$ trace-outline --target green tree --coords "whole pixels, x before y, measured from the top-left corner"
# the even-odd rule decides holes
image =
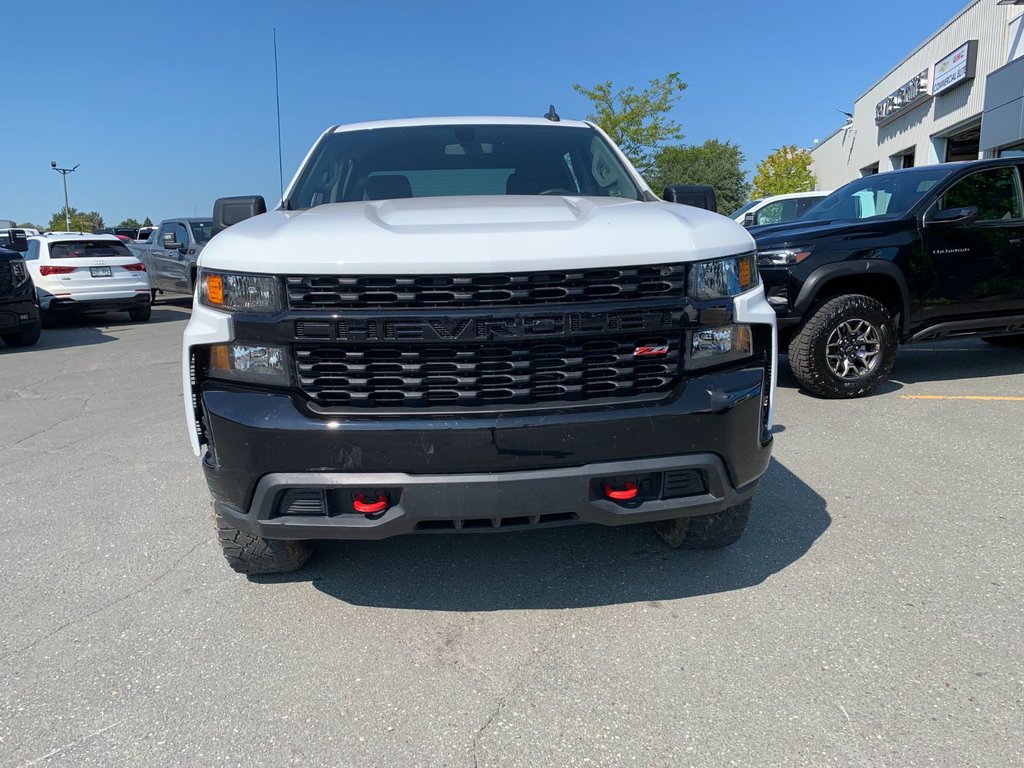
[[[729,213],[741,207],[749,198],[751,187],[742,168],[745,158],[739,146],[730,142],[722,142],[717,139],[709,139],[703,145],[669,146],[661,149],[654,155],[653,168],[647,178],[653,189],[659,193],[669,184],[705,184],[714,188],[720,212]]]
[[[45,231],[45,228],[39,225],[29,222],[26,222],[18,224],[17,225],[18,228],[33,229],[40,231],[40,232]]]
[[[68,210],[70,217],[71,231],[79,232],[91,232],[105,227],[103,218],[97,211],[83,212],[71,206]],[[47,229],[51,231],[64,231],[67,227],[64,206],[56,212],[50,218]]]
[[[143,226],[139,221],[130,217],[125,219],[120,223],[115,226],[122,228],[130,228],[137,229]]]
[[[147,216],[144,221],[142,225],[143,226],[149,227],[154,226],[152,221],[150,217]]]
[[[776,150],[766,157],[758,166],[753,181],[753,195],[758,198],[774,195],[810,191],[815,188],[816,179],[810,168],[812,159],[809,151],[790,144]]]
[[[649,172],[653,165],[653,156],[657,148],[666,142],[682,140],[683,136],[682,128],[667,116],[681,97],[688,84],[681,81],[679,73],[673,71],[663,79],[653,79],[648,87],[639,92],[632,86],[616,89],[610,80],[587,88],[576,82],[572,89],[591,100],[594,112],[588,118],[597,123],[619,146],[641,173]]]

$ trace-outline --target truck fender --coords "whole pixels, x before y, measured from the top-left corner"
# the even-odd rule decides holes
[[[877,260],[853,260],[824,265],[814,270],[802,286],[794,304],[794,309],[802,314],[807,311],[828,283],[840,278],[868,275],[888,276],[894,280],[898,288],[902,307],[901,316],[901,335],[908,334],[911,322],[910,311],[910,294],[906,279],[902,271],[893,262]]]

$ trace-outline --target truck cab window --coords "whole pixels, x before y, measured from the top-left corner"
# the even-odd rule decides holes
[[[1002,167],[978,172],[970,175],[954,184],[942,197],[938,205],[939,210],[968,207],[976,207],[978,212],[977,219],[981,221],[1010,220],[1023,218],[1020,186],[1016,170],[1011,167]]]

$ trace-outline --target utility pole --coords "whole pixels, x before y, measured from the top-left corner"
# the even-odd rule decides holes
[[[62,175],[65,204],[64,208],[66,223],[66,232],[71,230],[70,216],[67,187],[67,174],[76,171],[80,164],[76,164],[73,168],[58,168],[56,161],[51,161],[51,168]]]
[[[280,101],[279,92],[278,59],[277,50],[276,27],[273,30],[275,77],[275,95],[276,101],[277,123],[279,166],[280,193],[283,200],[283,164],[281,134]]]

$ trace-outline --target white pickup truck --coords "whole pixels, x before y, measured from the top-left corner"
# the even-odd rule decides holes
[[[742,226],[712,212],[659,199],[598,126],[552,118],[459,117],[379,122],[331,127],[315,144],[277,208],[267,213],[262,198],[231,198],[215,205],[217,236],[201,254],[197,300],[183,339],[184,402],[190,438],[212,493],[220,543],[229,565],[245,574],[292,570],[304,564],[314,538],[375,539],[405,533],[513,531],[590,522],[607,525],[649,522],[670,546],[713,549],[737,541],[747,522],[751,498],[770,461],[776,318],[762,291],[751,238]]]

